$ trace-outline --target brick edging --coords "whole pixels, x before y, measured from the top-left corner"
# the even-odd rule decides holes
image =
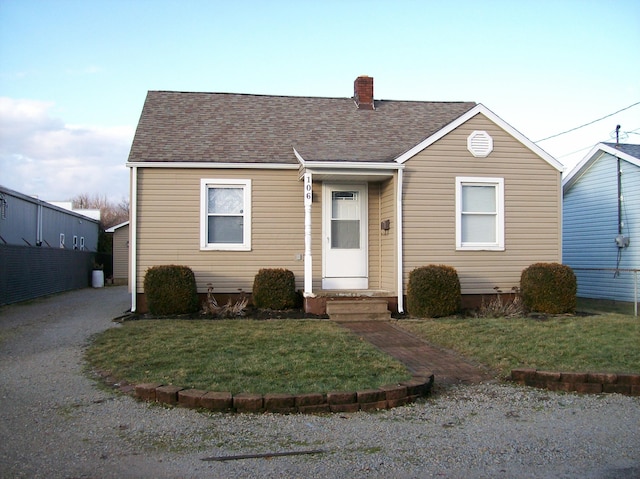
[[[513,369],[511,373],[511,380],[519,384],[546,389],[553,391],[559,391],[585,393],[616,393],[635,396],[640,396],[640,374],[587,373],[575,372],[561,372],[541,371],[534,369]]]
[[[307,393],[295,395],[274,393],[265,395],[245,393],[233,395],[229,392],[214,392],[196,389],[187,389],[177,386],[149,383],[121,386],[121,390],[141,400],[161,403],[183,407],[205,409],[216,412],[261,413],[266,412],[289,414],[290,413],[324,413],[369,411],[393,408],[411,403],[429,393],[434,381],[434,374],[428,373],[420,376],[414,376],[411,380],[378,388],[352,392]]]

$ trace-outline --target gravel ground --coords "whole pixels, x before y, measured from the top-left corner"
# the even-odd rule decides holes
[[[110,320],[126,312],[129,298],[125,287],[111,287],[70,292],[21,304],[0,307],[0,478],[226,478],[230,477],[389,478],[640,478],[640,397],[563,394],[497,383],[436,389],[429,400],[384,412],[313,416],[208,414],[144,403],[100,388],[83,369],[83,349],[93,334],[117,325]],[[310,453],[306,454],[238,459],[232,456],[286,453]]]

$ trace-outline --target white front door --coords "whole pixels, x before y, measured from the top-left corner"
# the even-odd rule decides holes
[[[323,184],[323,289],[368,289],[368,255],[367,184]]]

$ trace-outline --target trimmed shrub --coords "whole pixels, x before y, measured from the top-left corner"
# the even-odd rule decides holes
[[[461,302],[461,291],[459,279],[455,268],[445,265],[429,265],[414,269],[410,274],[407,292],[407,307],[409,314],[413,317],[438,317],[447,316],[458,312]]]
[[[144,290],[148,308],[150,313],[158,315],[187,314],[196,312],[199,308],[199,302],[195,277],[193,271],[186,266],[174,265],[163,265],[149,268],[146,273],[144,280]]]
[[[255,307],[265,309],[281,310],[295,308],[297,301],[297,297],[295,289],[295,276],[290,270],[282,269],[260,269],[254,279],[252,297],[253,303]]]
[[[550,314],[558,314],[574,312],[577,304],[577,281],[573,270],[568,266],[557,263],[536,263],[523,270],[520,285],[523,302],[526,310]]]

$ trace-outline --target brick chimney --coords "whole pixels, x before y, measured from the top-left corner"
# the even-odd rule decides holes
[[[364,110],[374,110],[373,87],[373,78],[368,76],[359,76],[354,83],[354,100],[358,108]]]

